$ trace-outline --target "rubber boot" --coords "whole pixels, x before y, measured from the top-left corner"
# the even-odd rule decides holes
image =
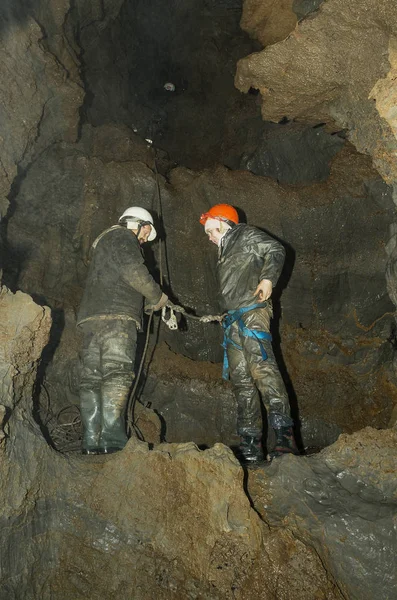
[[[274,428],[276,436],[276,443],[274,448],[270,455],[272,459],[281,456],[285,454],[290,454],[299,455],[299,453],[295,440],[292,426],[283,426],[285,427]]]
[[[99,446],[99,442],[101,426],[101,399],[99,390],[92,390],[80,389],[80,410],[83,429],[82,442],[82,454],[97,454],[101,453]]]
[[[129,388],[124,385],[119,385],[114,381],[110,380],[102,384],[102,423],[99,444],[102,453],[108,454],[122,450],[126,444],[128,440],[126,433],[125,411],[129,393]]]
[[[247,430],[245,431],[240,431],[240,443],[237,449],[236,454],[241,463],[247,466],[251,465],[256,466],[261,465],[265,463],[265,457],[262,444],[262,431],[251,431]]]

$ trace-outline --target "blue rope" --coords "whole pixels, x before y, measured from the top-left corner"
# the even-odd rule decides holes
[[[264,340],[272,341],[272,337],[270,333],[262,331],[247,328],[243,322],[242,315],[255,309],[267,306],[266,302],[262,303],[258,303],[251,306],[229,311],[225,318],[223,319],[222,326],[224,330],[224,339],[222,345],[224,349],[224,353],[223,372],[222,376],[226,381],[229,377],[229,364],[227,354],[227,348],[228,344],[232,344],[237,349],[242,350],[242,346],[233,341],[229,336],[231,325],[237,321],[240,332],[246,337],[256,339],[259,343],[263,360],[267,360],[268,356],[266,351],[262,342]]]

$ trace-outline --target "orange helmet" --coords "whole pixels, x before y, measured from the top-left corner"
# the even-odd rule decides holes
[[[235,208],[228,204],[217,204],[211,208],[208,212],[202,214],[200,218],[200,222],[203,226],[209,218],[213,218],[218,219],[222,221],[230,221],[236,224],[239,224],[239,219],[238,214]]]

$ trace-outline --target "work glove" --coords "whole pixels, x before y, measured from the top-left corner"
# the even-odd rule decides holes
[[[168,300],[168,296],[164,293],[163,292],[157,304],[153,305],[146,305],[145,308],[145,313],[149,313],[152,311],[157,311],[161,309],[167,304]]]

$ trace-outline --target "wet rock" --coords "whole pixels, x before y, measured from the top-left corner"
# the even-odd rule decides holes
[[[249,484],[255,506],[269,524],[290,528],[298,538],[312,545],[328,568],[337,573],[338,587],[351,599],[370,600],[380,594],[384,598],[393,598],[397,592],[396,567],[396,555],[397,539],[395,521],[397,497],[397,490],[394,472],[397,466],[397,433],[391,430],[381,431],[367,428],[352,436],[342,435],[336,443],[319,454],[306,459],[300,459],[292,456],[276,461],[263,473],[252,475]],[[324,544],[328,550],[324,554]]]
[[[292,6],[293,10],[299,19],[301,19],[308,15],[317,10],[324,0],[294,0]]]
[[[17,598],[23,592],[27,599],[68,598],[99,598],[105,594],[110,600],[140,598],[207,598],[213,600],[250,597],[259,600],[265,592],[268,598],[306,598],[315,600],[319,594],[330,600],[341,599],[331,573],[326,573],[314,552],[302,543],[293,540],[289,532],[269,532],[252,508],[243,490],[243,473],[230,451],[220,444],[202,454],[193,444],[161,445],[149,452],[146,444],[131,440],[123,451],[109,457],[85,458],[66,458],[49,450],[29,430],[25,435],[25,446],[34,450],[22,463],[17,443],[23,431],[11,422],[11,436],[15,435],[14,472],[18,471],[23,484],[2,489],[0,520],[8,523],[0,548],[3,570],[7,577],[1,584],[1,594]],[[303,576],[311,572],[311,584],[304,597],[296,594],[297,588],[303,589]],[[4,456],[0,464],[1,474],[9,473],[11,456]],[[46,569],[37,569],[37,550],[46,562]],[[24,477],[33,460],[36,468],[25,481]],[[285,580],[279,580],[280,561]],[[26,494],[18,494],[21,486]]]
[[[111,600],[149,597],[170,598],[200,597],[217,600],[231,598],[260,598],[314,600],[320,596],[329,600],[341,600],[340,586],[354,599],[364,588],[356,576],[345,582],[346,558],[339,552],[338,539],[323,531],[331,519],[346,536],[342,543],[348,546],[353,560],[368,569],[368,555],[357,541],[357,533],[367,536],[367,519],[379,535],[372,544],[371,561],[377,568],[366,583],[368,591],[383,576],[380,588],[386,599],[394,577],[385,578],[385,572],[391,573],[388,553],[395,543],[389,529],[386,540],[383,534],[389,524],[391,504],[395,499],[395,440],[392,432],[383,432],[389,437],[381,440],[371,429],[364,432],[365,438],[342,436],[335,449],[318,455],[317,463],[300,462],[296,457],[285,457],[260,473],[258,493],[253,493],[256,509],[263,514],[267,483],[271,485],[271,502],[267,496],[265,518],[270,527],[261,521],[244,492],[242,470],[230,450],[220,443],[203,453],[193,444],[160,444],[150,452],[147,445],[132,438],[123,451],[107,457],[64,456],[48,447],[33,419],[31,397],[37,362],[26,359],[40,356],[48,338],[49,313],[21,293],[14,295],[3,289],[0,306],[5,353],[1,357],[1,369],[10,371],[10,358],[23,376],[23,387],[14,386],[18,402],[10,401],[12,410],[8,420],[6,445],[0,455],[0,469],[3,485],[0,492],[0,521],[3,533],[0,545],[3,577],[0,587],[2,597],[48,600],[56,595],[59,600],[107,597]],[[311,530],[306,529],[303,519],[315,519]],[[358,456],[362,445],[367,452],[365,462]],[[35,339],[33,356],[28,344],[33,335]],[[284,485],[291,477],[294,482],[285,492]],[[282,480],[282,498],[278,501],[280,476]],[[298,525],[291,511],[302,516]],[[19,318],[17,329],[11,314]],[[321,533],[322,545],[316,545]],[[37,568],[43,559],[45,568]],[[12,314],[10,304],[18,311]],[[325,473],[328,478],[317,480]]]
[[[185,442],[191,440],[201,446],[210,446],[217,442],[232,444],[236,437],[236,407],[233,393],[230,387],[222,384],[221,378],[209,384],[200,379],[174,378],[170,381],[150,375],[146,382],[142,398],[143,403],[147,403],[161,415],[163,422],[163,432],[165,439],[174,442]]]
[[[340,427],[332,423],[328,423],[321,419],[317,418],[302,418],[300,422],[300,435],[305,449],[309,450],[312,449],[320,449],[332,445],[338,438],[342,431]]]
[[[261,141],[253,154],[244,157],[239,168],[245,168],[255,174],[265,176],[272,177],[281,183],[308,183],[314,181],[323,181],[327,179],[330,173],[330,161],[343,146],[344,140],[337,136],[326,133],[322,127],[310,128],[303,128],[294,124],[279,125],[268,123],[265,126]]]

